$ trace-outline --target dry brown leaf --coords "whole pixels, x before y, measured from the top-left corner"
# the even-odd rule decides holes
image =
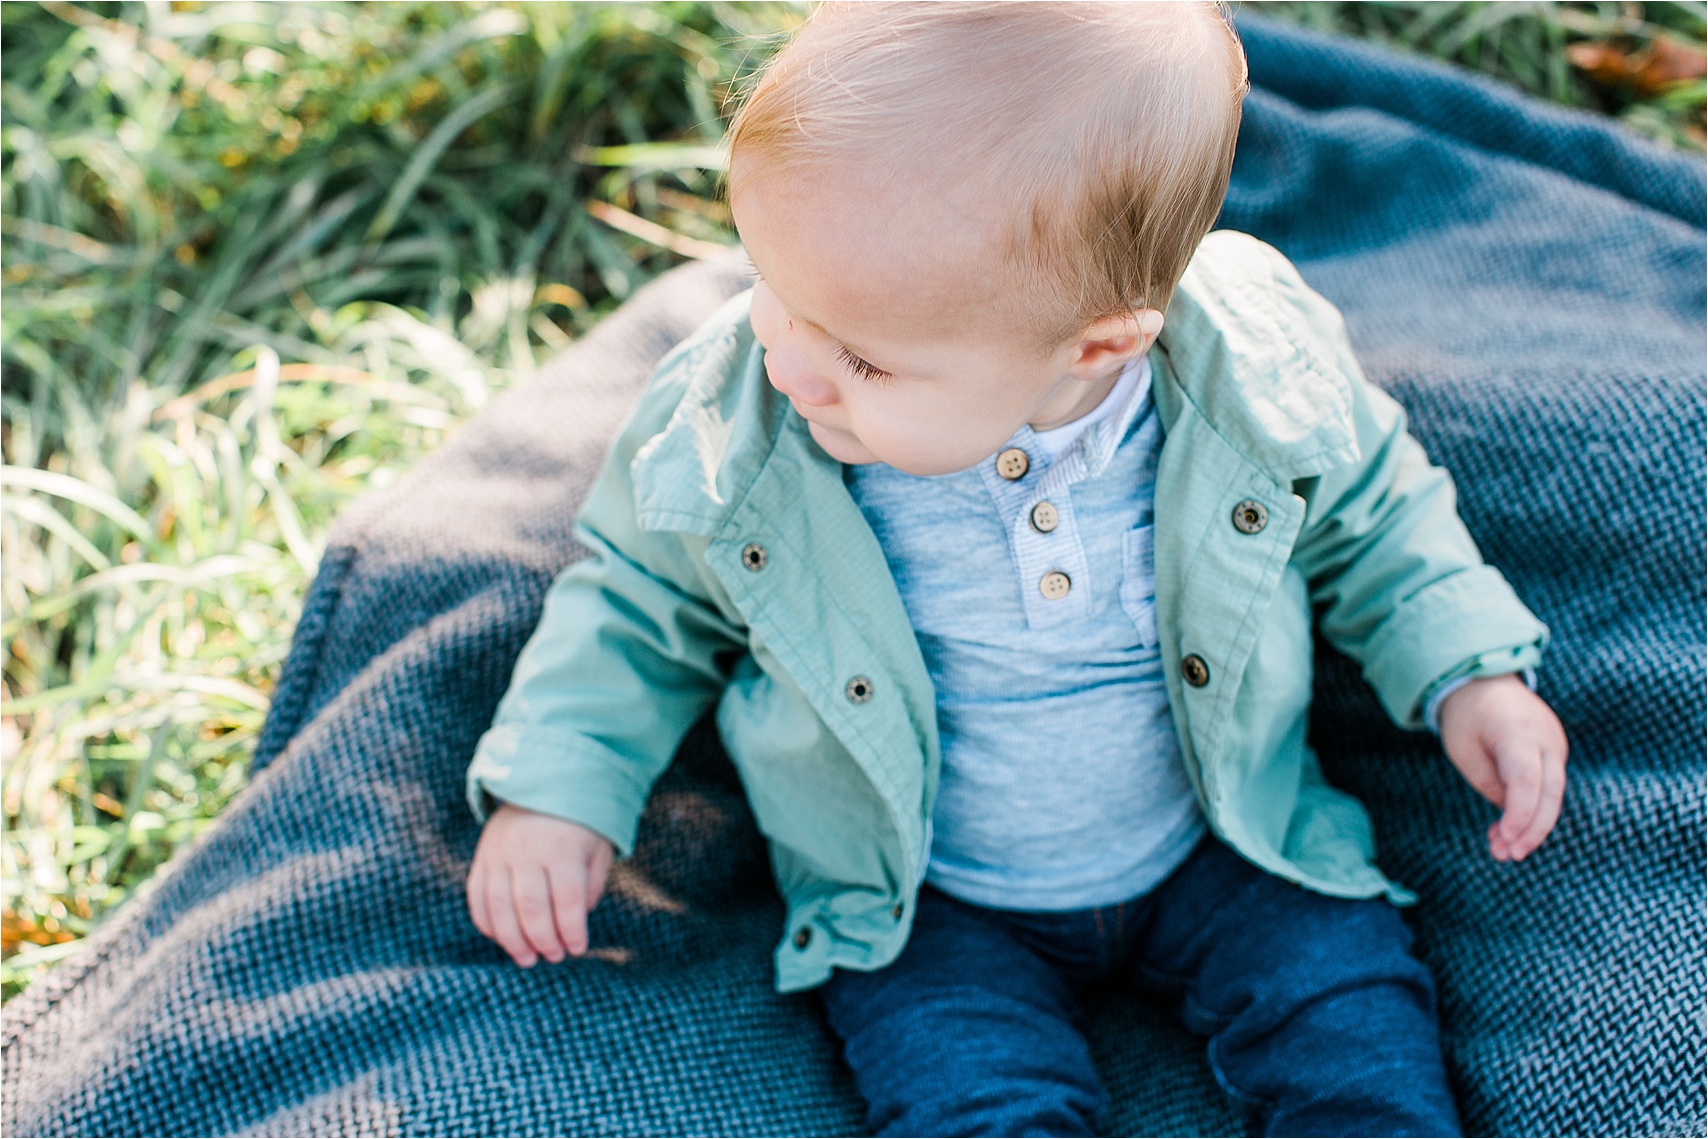
[[[1595,83],[1609,88],[1628,88],[1639,97],[1652,98],[1678,82],[1702,78],[1708,74],[1708,57],[1700,48],[1668,38],[1657,38],[1640,51],[1608,42],[1588,41],[1572,44],[1567,49],[1567,59]]]
[[[1582,71],[1593,81],[1604,86],[1615,87],[1628,84],[1640,66],[1627,50],[1607,42],[1586,41],[1568,45],[1567,58],[1572,65]]]
[[[1708,73],[1708,56],[1702,49],[1667,38],[1658,38],[1652,42],[1637,78],[1636,85],[1640,93],[1646,96],[1657,94],[1675,82],[1704,78]]]

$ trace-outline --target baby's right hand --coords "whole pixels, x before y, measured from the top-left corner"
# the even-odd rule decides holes
[[[519,966],[530,967],[542,956],[552,963],[583,954],[588,946],[586,916],[602,895],[614,853],[610,842],[593,831],[569,821],[502,803],[490,816],[479,839],[468,881],[468,901],[471,918],[483,934],[500,944]]]

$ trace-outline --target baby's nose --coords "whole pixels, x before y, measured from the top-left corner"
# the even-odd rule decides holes
[[[788,358],[786,354],[776,351],[767,351],[765,358],[766,373],[772,386],[782,394],[802,404],[815,407],[829,406],[839,401],[834,383],[814,374],[811,370]]]

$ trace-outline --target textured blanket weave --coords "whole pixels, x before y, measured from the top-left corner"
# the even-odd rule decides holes
[[[208,834],[74,957],[4,1010],[4,1128],[7,1134],[857,1133],[862,1112],[813,998],[774,995],[769,956],[781,919],[759,838],[713,732],[698,728],[652,798],[639,847],[593,918],[593,959],[517,970],[466,919],[462,882],[478,834],[462,800],[462,775],[555,571],[575,556],[570,518],[651,364],[742,283],[727,264],[677,272],[637,297],[571,353],[495,405],[399,485],[364,500],[336,526],[269,718],[252,785]],[[1404,402],[1429,453],[1457,476],[1468,526],[1556,636],[1539,683],[1572,737],[1571,782],[1558,832],[1522,866],[1490,862],[1481,835],[1494,813],[1453,775],[1432,738],[1392,730],[1347,661],[1324,658],[1313,733],[1331,777],[1372,806],[1385,868],[1424,897],[1410,917],[1440,985],[1451,1075],[1473,1134],[1704,1134],[1704,186],[1701,164],[1434,66],[1246,19],[1254,89],[1223,223],[1277,244],[1340,307],[1371,377]],[[1093,993],[1089,1029],[1115,1103],[1104,1125],[1113,1134],[1239,1133],[1242,1119],[1212,1084],[1199,1042],[1130,994]]]

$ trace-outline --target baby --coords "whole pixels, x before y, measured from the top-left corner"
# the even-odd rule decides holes
[[[1218,1081],[1273,1134],[1456,1134],[1429,977],[1394,906],[1412,897],[1377,871],[1364,809],[1325,782],[1306,740],[1314,629],[1356,661],[1398,724],[1438,729],[1450,762],[1502,812],[1486,836],[1495,860],[1524,859],[1555,825],[1567,747],[1559,721],[1521,677],[1538,663],[1547,632],[1480,556],[1455,512],[1452,484],[1406,432],[1400,407],[1361,377],[1338,315],[1273,248],[1211,228],[1228,181],[1246,78],[1238,40],[1211,4],[836,5],[820,9],[754,88],[731,131],[730,206],[759,279],[659,366],[579,517],[587,557],[561,574],[469,773],[471,803],[486,820],[468,883],[472,920],[523,966],[580,954],[614,853],[630,851],[646,796],[691,724],[710,707],[766,839],[788,919],[775,959],[780,990],[819,989],[878,1134],[1091,1134],[1104,1098],[1079,1022],[1078,991],[1111,978],[1154,992],[1204,1037]]]

